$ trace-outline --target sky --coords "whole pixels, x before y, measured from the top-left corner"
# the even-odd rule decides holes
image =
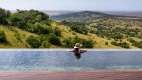
[[[142,0],[0,0],[0,7],[6,9],[11,10],[22,9],[27,10],[31,9],[44,10],[74,10],[72,11],[84,10],[101,11],[142,11]]]

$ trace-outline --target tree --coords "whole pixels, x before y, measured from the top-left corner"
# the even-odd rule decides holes
[[[27,41],[29,45],[33,48],[39,48],[40,47],[42,42],[41,42],[39,37],[31,36],[29,36],[26,41]]]
[[[48,34],[53,31],[52,30],[48,25],[47,25],[39,23],[35,23],[31,28],[33,30],[29,32],[31,32],[39,34]]]
[[[91,40],[84,40],[82,41],[83,47],[88,48],[93,48],[94,42]]]
[[[121,45],[120,46],[123,48],[130,48],[128,43],[124,42],[119,44]]]
[[[15,13],[13,14],[9,17],[9,24],[13,26],[16,26],[23,29],[25,28],[26,25],[27,27],[26,23],[27,25],[27,21],[21,16],[19,15],[21,14]]]
[[[35,24],[36,27],[36,23],[46,23],[44,22],[49,20],[49,16],[46,14],[42,12],[35,10],[28,10],[30,11],[26,10],[18,10],[18,11],[12,14],[9,18],[9,24],[13,25],[26,30],[33,30],[31,28],[33,27],[31,26]],[[40,25],[40,28],[44,28],[46,27],[41,27]]]
[[[61,36],[61,32],[60,29],[56,28],[54,30],[53,28],[53,33],[57,36]]]
[[[6,43],[7,42],[6,37],[4,31],[0,31],[0,43]]]
[[[10,11],[5,10],[1,8],[0,9],[0,24],[8,24],[7,18],[10,16]]]
[[[71,37],[64,39],[63,44],[64,42],[64,47],[68,48],[72,48],[74,45],[73,38]]]
[[[119,46],[123,48],[130,48],[129,44],[125,42],[116,42],[114,41],[110,43],[113,45],[118,46]]]
[[[106,42],[105,41],[105,45],[108,45],[110,43]]]
[[[86,23],[78,22],[69,22],[63,21],[62,23],[70,27],[73,31],[83,34],[88,34],[89,30],[87,26],[86,27]]]
[[[58,38],[55,34],[51,34],[49,38],[49,42],[54,45],[61,46],[61,42],[59,38],[59,36]]]
[[[41,48],[50,48],[51,44],[47,41],[43,41],[40,47]]]

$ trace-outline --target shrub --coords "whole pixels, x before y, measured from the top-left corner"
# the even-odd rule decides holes
[[[0,31],[0,43],[6,43],[7,42],[6,37],[4,31]]]
[[[86,23],[78,22],[69,22],[63,21],[62,23],[70,27],[73,31],[83,34],[88,34],[89,30],[87,26],[86,27]]]
[[[128,41],[132,43],[133,43],[137,42],[132,38],[129,38]]]
[[[59,38],[59,36],[58,38],[55,34],[51,34],[49,38],[49,42],[54,45],[61,46],[61,42]]]
[[[108,45],[110,43],[106,42],[105,41],[105,45]]]
[[[12,24],[14,19],[15,23],[19,23],[19,22],[23,23],[27,24],[25,23],[29,23],[28,22],[33,24],[37,22],[41,22],[47,20],[49,20],[49,16],[46,14],[42,12],[35,10],[16,10],[18,11],[12,14],[10,19],[12,19]]]
[[[132,42],[132,45],[138,47],[138,48],[142,48],[142,41],[137,42],[136,40],[133,44]]]
[[[36,23],[30,28],[33,30],[29,31],[35,33],[40,34],[48,34],[53,30],[48,26],[44,24]]]
[[[53,33],[57,36],[61,36],[61,31],[57,28],[56,27],[53,31]]]
[[[27,41],[29,45],[33,48],[39,48],[41,46],[41,42],[39,37],[31,36],[29,36],[26,41]]]
[[[18,10],[18,11],[14,13],[9,17],[9,21],[8,21],[10,25],[16,26],[27,31],[40,34],[48,34],[49,32],[50,31],[48,26],[46,22],[48,22],[49,18],[50,17],[46,14],[45,13],[34,10],[25,10],[21,11],[23,10]]]
[[[74,45],[73,38],[69,37],[70,38],[64,39],[63,44],[64,42],[64,47],[68,48],[72,48]]]
[[[136,41],[132,38],[129,38],[128,41],[132,43],[133,46],[140,48],[142,48],[142,41]]]
[[[124,42],[119,44],[121,45],[120,46],[123,48],[130,48],[128,43]]]
[[[27,23],[25,19],[24,21],[24,18],[20,15],[17,13],[12,14],[9,18],[9,21],[8,21],[10,25],[19,27],[20,28],[25,29],[25,25],[26,26],[28,25],[25,23]]]
[[[64,41],[64,46],[68,48],[72,48],[75,44],[76,43],[81,43],[82,44],[84,48],[93,48],[94,42],[95,41],[82,39],[77,36],[73,37],[70,37],[64,40],[63,43]]]
[[[41,46],[39,47],[42,48],[50,48],[51,45],[50,44],[48,41],[43,41]]]
[[[93,48],[94,42],[91,40],[84,40],[82,41],[83,47],[88,48]]]
[[[138,48],[142,48],[142,41],[140,41],[137,46]]]
[[[73,44],[77,43],[81,43],[81,41],[82,39],[77,36],[73,37]]]
[[[0,24],[5,24],[3,25],[7,24],[6,25],[8,24],[7,18],[10,16],[10,11],[5,10],[1,8],[0,9]]]
[[[119,46],[123,48],[130,48],[128,43],[124,42],[111,42],[112,45]]]
[[[117,42],[113,41],[111,43],[112,45],[119,46],[119,44]]]

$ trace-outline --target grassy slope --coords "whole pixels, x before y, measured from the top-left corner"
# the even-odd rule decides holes
[[[39,35],[25,31],[11,26],[8,26],[13,28],[9,28],[6,26],[1,25],[0,28],[0,30],[3,30],[5,32],[8,43],[9,44],[0,44],[0,48],[28,48],[30,47],[26,41],[27,37],[31,35],[38,36],[39,36]],[[58,23],[52,23],[53,28],[54,27],[58,27],[62,32],[61,33],[62,35],[61,40],[63,40],[65,38],[71,37],[77,35],[81,38],[84,39],[91,39],[95,41],[97,42],[94,44],[94,48],[120,48],[115,46],[114,46],[110,44],[110,41],[99,37],[94,34],[91,34],[85,35],[74,32],[67,28],[67,26],[56,24]],[[51,45],[52,48],[57,48],[57,47],[59,48],[60,46],[57,46]],[[105,45],[105,42],[108,42],[108,45]]]
[[[97,43],[94,44],[94,48],[121,48],[113,45],[112,46],[109,40],[99,37],[97,35],[89,33],[90,34],[86,35],[80,34],[70,30],[71,29],[67,29],[67,26],[62,25],[61,24],[59,28],[62,30],[62,34],[64,38],[70,37],[71,36],[75,36],[76,35],[83,39],[87,39],[90,40],[90,39],[95,41]],[[105,42],[108,42],[108,45],[105,45]]]
[[[6,38],[8,42],[8,44],[0,44],[0,47],[3,48],[25,48],[30,46],[26,43],[26,41],[25,41],[28,36],[31,35],[35,35],[37,34],[30,33],[22,30],[14,27],[10,28],[9,28],[5,26],[0,26],[0,30],[3,30],[5,32]]]

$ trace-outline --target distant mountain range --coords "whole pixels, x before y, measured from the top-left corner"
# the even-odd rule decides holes
[[[53,19],[57,20],[61,20],[72,21],[76,21],[74,22],[79,21],[84,21],[96,18],[107,17],[111,17],[113,16],[105,13],[99,12],[85,11],[81,11],[83,12],[77,12],[65,14],[58,15],[56,16],[52,16]]]
[[[106,12],[106,13],[115,15],[128,16],[133,16],[142,17],[142,11],[138,11],[130,12],[123,12],[125,11],[121,12],[117,11],[116,12],[110,11],[111,12]]]
[[[82,11],[78,12],[72,11],[58,11],[54,12],[53,10],[52,12],[50,11],[45,12],[50,15],[51,15],[52,18],[56,20],[60,20],[75,21],[82,21],[91,20],[95,18],[107,18],[105,17],[114,18],[118,18],[133,19],[142,19],[142,12],[102,12],[88,11]]]

